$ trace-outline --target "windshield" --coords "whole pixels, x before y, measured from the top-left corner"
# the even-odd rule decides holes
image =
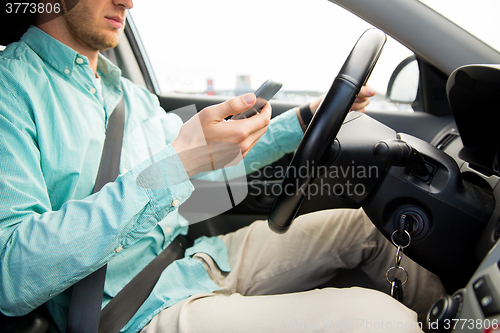
[[[444,16],[500,52],[500,40],[498,37],[498,32],[500,29],[500,20],[497,19],[500,12],[500,0],[494,0],[418,0]]]

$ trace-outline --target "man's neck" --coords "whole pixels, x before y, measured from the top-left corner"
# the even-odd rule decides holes
[[[37,26],[37,27],[57,40],[71,48],[80,54],[85,56],[89,59],[90,67],[97,76],[97,69],[98,55],[99,51],[94,49],[77,39],[70,33],[65,25],[61,24],[62,23],[59,18],[48,22]]]

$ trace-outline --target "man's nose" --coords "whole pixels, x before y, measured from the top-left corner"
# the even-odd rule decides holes
[[[113,0],[113,2],[115,5],[119,5],[123,6],[127,9],[129,9],[133,8],[133,0]]]

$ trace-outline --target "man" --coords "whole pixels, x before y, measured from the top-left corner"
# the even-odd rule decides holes
[[[155,97],[121,77],[118,69],[97,52],[115,46],[125,23],[125,12],[133,6],[132,0],[81,0],[70,12],[57,18],[30,28],[18,43],[10,44],[0,56],[0,78],[3,87],[0,100],[1,156],[0,187],[2,198],[0,205],[0,311],[8,316],[22,315],[45,303],[60,331],[65,330],[71,286],[103,265],[108,264],[103,301],[104,306],[140,271],[178,235],[187,233],[187,222],[178,213],[178,208],[194,191],[189,178],[200,172],[209,171],[232,157],[222,151],[215,155],[210,149],[205,160],[191,153],[208,142],[224,142],[237,145],[247,163],[258,161],[264,165],[295,149],[302,136],[300,113],[295,109],[271,120],[271,107],[267,104],[259,115],[240,121],[223,121],[228,116],[243,112],[255,104],[255,95],[248,94],[205,109],[183,125],[177,116],[164,113]],[[350,330],[367,331],[388,322],[405,325],[397,331],[418,331],[415,313],[383,293],[362,289],[327,289],[287,294],[292,291],[310,289],[329,279],[338,268],[361,266],[367,272],[385,281],[385,270],[392,265],[394,249],[375,229],[362,211],[341,210],[333,212],[320,212],[298,219],[286,236],[274,235],[262,221],[225,236],[198,239],[186,252],[186,257],[173,263],[166,268],[148,299],[124,328],[125,332],[224,332],[289,331],[312,324],[316,330],[324,329],[314,323],[335,327],[350,322]],[[126,119],[119,178],[92,195],[109,116],[123,95]],[[414,290],[430,282],[430,300],[442,291],[437,279],[410,262]],[[153,163],[160,165],[164,175],[161,186],[142,186],[139,176]],[[353,109],[363,109],[372,93],[364,88]],[[409,291],[409,299],[415,304],[416,293]],[[283,295],[246,297],[279,293]],[[319,105],[311,103],[311,113]]]

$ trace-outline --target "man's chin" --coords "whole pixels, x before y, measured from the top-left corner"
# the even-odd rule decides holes
[[[94,39],[94,46],[96,50],[103,51],[112,48],[116,47],[118,45],[119,39],[119,35],[115,35],[117,36],[102,36],[95,38]]]
[[[118,44],[119,40],[118,42],[118,39],[114,41],[110,43],[109,42],[104,50],[103,48],[103,51],[111,48],[115,48]]]

